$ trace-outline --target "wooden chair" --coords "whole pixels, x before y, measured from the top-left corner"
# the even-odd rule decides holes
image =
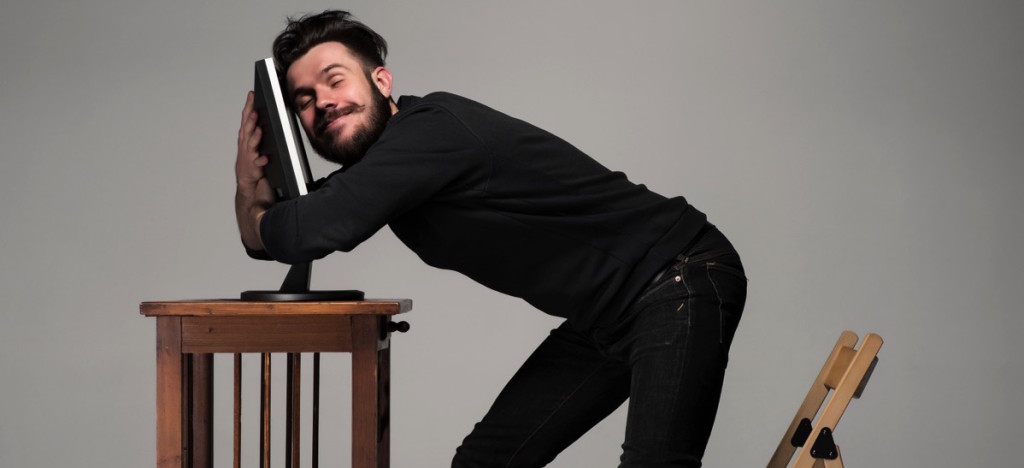
[[[877,362],[877,354],[883,342],[880,336],[867,333],[858,350],[854,348],[859,338],[856,334],[847,330],[842,333],[769,462],[768,468],[786,468],[794,454],[799,449],[792,468],[830,468],[843,467],[841,453],[833,438],[833,431],[852,398],[859,398]],[[819,411],[831,391],[831,397],[819,415]],[[812,424],[817,415],[817,421]]]

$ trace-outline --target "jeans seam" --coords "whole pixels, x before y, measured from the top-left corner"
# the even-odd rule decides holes
[[[684,302],[686,305],[686,311],[687,317],[686,322],[687,326],[686,335],[686,342],[683,348],[683,355],[681,358],[681,362],[685,365],[688,354],[690,344],[692,340],[693,321],[696,320],[692,304],[693,295],[693,291],[691,288],[690,282],[686,276],[683,276],[684,272],[682,268],[680,270],[680,276],[682,277],[684,286],[687,291],[687,296]],[[688,272],[691,270],[687,269],[685,270]]]
[[[506,468],[510,467],[517,456],[528,443],[574,395],[602,368],[610,361],[606,358],[585,378],[563,399],[537,427],[531,432],[510,457],[505,466]]]
[[[731,248],[724,248],[720,249],[715,249],[691,255],[685,256],[684,260],[690,263],[695,263],[712,260],[730,255],[737,255],[735,250]]]
[[[708,261],[707,265],[709,269],[716,270],[729,275],[748,281],[745,272],[741,269],[731,266],[723,264],[717,261]]]
[[[722,299],[716,284],[710,274],[711,268],[711,263],[706,263],[705,268],[707,277],[714,291],[718,305],[719,331],[719,344],[724,343],[724,336],[723,313],[722,309],[723,305]]]

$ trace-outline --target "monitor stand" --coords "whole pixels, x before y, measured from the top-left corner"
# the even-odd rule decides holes
[[[310,291],[311,261],[292,265],[279,291],[261,290],[252,290],[241,292],[241,301],[295,302],[302,301],[314,301],[318,302],[333,301],[356,301],[364,299],[364,292],[357,290],[326,290]]]

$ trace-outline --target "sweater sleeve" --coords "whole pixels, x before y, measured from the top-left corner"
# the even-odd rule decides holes
[[[299,263],[321,258],[334,251],[349,251],[394,219],[424,203],[453,194],[473,190],[486,183],[490,159],[485,145],[456,117],[440,105],[420,104],[401,111],[390,119],[381,137],[368,151],[362,160],[343,171],[334,173],[316,190],[304,196],[274,205],[262,218],[260,231],[267,253],[276,260],[287,263]]]

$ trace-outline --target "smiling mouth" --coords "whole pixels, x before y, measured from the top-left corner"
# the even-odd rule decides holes
[[[318,127],[318,133],[323,133],[329,130],[339,127],[343,122],[344,118],[353,113],[362,109],[361,106],[352,105],[342,109],[334,109],[326,114]]]
[[[342,115],[327,123],[325,130],[331,130],[340,126],[341,126],[342,122],[342,120],[349,114],[344,114],[346,115]]]

